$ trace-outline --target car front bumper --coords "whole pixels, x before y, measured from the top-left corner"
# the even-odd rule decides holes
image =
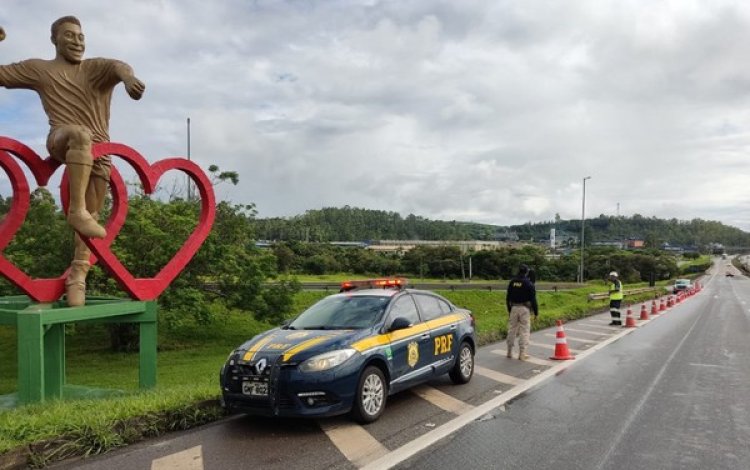
[[[226,365],[222,370],[221,380],[222,390],[222,403],[228,411],[267,416],[302,417],[322,417],[340,415],[350,411],[354,402],[360,369],[359,364],[349,362],[329,371],[315,372],[302,372],[295,366],[288,365],[282,366],[274,365],[268,377],[269,392],[267,396],[251,396],[242,392],[242,382],[259,379],[240,367]]]

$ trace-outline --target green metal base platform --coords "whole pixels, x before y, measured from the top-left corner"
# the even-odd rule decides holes
[[[140,328],[139,373],[139,384],[141,389],[153,388],[156,384],[157,336],[157,305],[155,301],[134,301],[127,299],[105,298],[89,298],[83,307],[69,307],[63,302],[44,304],[34,303],[26,296],[0,297],[0,323],[17,327],[18,342],[18,389],[16,394],[0,396],[0,408],[5,408],[57,399],[93,397],[122,392],[114,390],[90,389],[85,387],[66,385],[65,374],[65,325],[71,323],[138,323]]]

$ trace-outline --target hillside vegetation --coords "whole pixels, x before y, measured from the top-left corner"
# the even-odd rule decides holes
[[[288,218],[265,218],[255,219],[253,225],[259,239],[291,241],[359,241],[393,239],[439,240],[494,240],[499,239],[544,240],[549,238],[550,229],[555,228],[558,234],[580,234],[581,220],[563,220],[558,217],[552,221],[509,226],[490,225],[466,222],[430,220],[413,214],[403,217],[399,213],[346,206],[342,208],[325,208],[318,210],[310,210],[301,215]],[[720,222],[695,219],[688,221],[673,219],[665,220],[636,214],[631,217],[600,216],[586,220],[586,241],[590,242],[638,238],[646,240],[647,246],[658,247],[663,243],[701,247],[711,243],[718,243],[728,246],[750,246],[750,234]]]

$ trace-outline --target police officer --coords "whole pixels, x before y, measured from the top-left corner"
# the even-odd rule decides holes
[[[519,360],[526,360],[530,357],[525,353],[529,342],[531,313],[533,312],[535,319],[538,315],[538,308],[535,287],[528,277],[530,270],[528,266],[523,264],[519,267],[518,275],[511,280],[507,289],[506,304],[509,314],[509,322],[507,340],[507,357],[511,358],[516,336],[519,336]]]
[[[614,271],[609,273],[609,279],[610,283],[609,290],[610,307],[611,321],[610,326],[622,326],[620,312],[621,303],[624,297],[622,284],[618,277],[618,273]]]

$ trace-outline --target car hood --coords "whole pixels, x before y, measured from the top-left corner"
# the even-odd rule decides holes
[[[320,353],[348,347],[351,343],[368,335],[370,330],[287,330],[278,328],[261,334],[246,342],[237,349],[239,362],[250,363],[265,357],[267,361],[273,362],[277,361],[288,364],[297,363]]]

